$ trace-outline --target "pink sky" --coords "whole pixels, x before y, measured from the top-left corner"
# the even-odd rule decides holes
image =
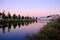
[[[0,0],[0,12],[4,11],[4,9],[7,15],[8,10],[11,14],[12,16],[15,12],[17,16],[19,13],[22,17],[22,15],[25,16],[37,16],[37,17],[51,15],[56,14],[60,14],[60,0]]]
[[[10,10],[5,10],[5,12],[7,15],[9,11],[12,16],[15,12],[16,15],[20,14],[22,16],[35,16],[39,17],[44,16],[56,14],[60,14],[60,10],[59,10],[55,9],[57,10],[51,9],[48,10],[48,9],[43,10],[45,9],[42,10],[36,9],[31,10],[33,9],[28,10],[28,9],[23,10],[19,9],[12,10],[14,9],[8,9]],[[3,10],[0,10],[1,13]]]

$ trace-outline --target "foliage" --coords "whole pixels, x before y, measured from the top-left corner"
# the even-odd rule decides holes
[[[22,16],[18,15],[18,19],[21,19],[21,17]]]
[[[24,19],[24,16],[22,16],[22,19]]]
[[[26,19],[30,19],[30,17],[28,16],[26,17],[24,18]]]
[[[15,13],[13,16],[13,19],[17,19],[17,17]]]
[[[43,28],[39,29],[41,30],[37,33],[39,34],[34,34],[31,36],[27,37],[27,40],[60,40],[60,18],[59,20],[60,17],[58,18],[57,19],[52,21],[48,23],[47,22],[47,26],[46,24]]]
[[[18,15],[18,16],[14,13],[12,17],[9,11],[7,16],[5,13],[5,11],[4,11],[0,14],[3,14],[1,16],[3,17],[1,18],[5,20],[1,20],[0,19],[1,23],[5,23],[6,22],[7,23],[12,22],[10,23],[19,22],[33,22],[37,20],[30,18],[32,17],[27,16],[29,17],[24,16],[26,17],[22,16]],[[8,19],[9,19],[9,20],[8,21]],[[12,19],[12,20],[11,21],[11,19]]]
[[[14,13],[12,17],[9,11],[7,16],[5,13],[5,11],[3,11],[2,14],[2,18],[5,19],[15,19],[19,20],[17,19],[21,20],[25,19],[23,20],[27,19],[26,20],[30,19],[28,20],[35,19],[33,16],[33,18],[28,16],[24,16],[26,17],[22,16],[18,15],[18,16]],[[0,16],[1,16],[1,15],[0,14]],[[37,17],[36,18],[37,20]]]
[[[10,13],[8,11],[8,16],[7,14],[8,19],[11,19],[12,18]]]
[[[5,11],[3,11],[2,16],[3,19],[6,19]]]
[[[38,19],[37,16],[36,19]]]
[[[50,16],[47,16],[47,18],[52,17],[52,15],[48,15]]]

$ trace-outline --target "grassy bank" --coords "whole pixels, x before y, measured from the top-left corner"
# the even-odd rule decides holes
[[[60,40],[60,17],[58,18],[57,19],[52,21],[48,23],[46,24],[48,25],[46,25],[42,28],[40,30],[37,34],[33,34],[32,36],[27,36],[27,40]]]

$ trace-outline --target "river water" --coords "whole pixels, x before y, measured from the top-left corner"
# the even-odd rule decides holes
[[[48,22],[39,21],[38,22],[34,22],[26,23],[27,22],[23,23],[12,23],[14,24],[8,23],[0,24],[0,40],[25,40],[27,35],[31,35],[39,32],[40,28],[41,28]]]

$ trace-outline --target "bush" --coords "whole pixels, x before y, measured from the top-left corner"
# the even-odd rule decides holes
[[[48,25],[46,25],[42,28],[41,29],[38,33],[39,34],[35,34],[27,38],[27,40],[60,40],[60,19],[58,17],[57,19],[52,21],[48,23],[46,24]]]

